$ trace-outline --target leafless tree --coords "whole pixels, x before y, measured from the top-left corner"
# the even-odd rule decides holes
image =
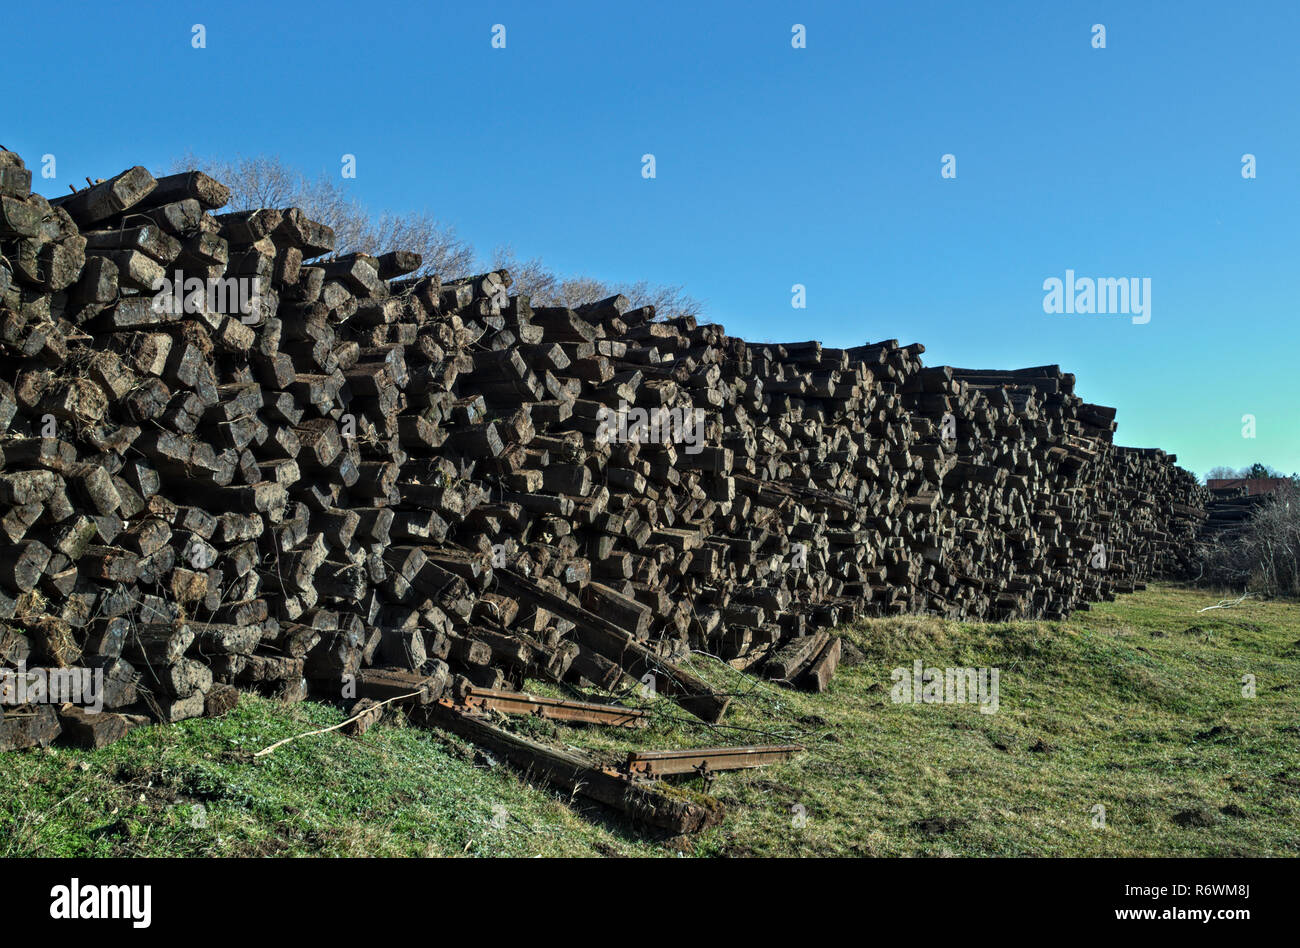
[[[469,244],[457,236],[454,229],[427,212],[398,214],[385,211],[375,214],[351,196],[341,184],[324,173],[313,180],[275,156],[238,157],[233,160],[196,157],[191,152],[172,163],[171,172],[200,169],[231,188],[230,210],[244,210],[265,207],[299,207],[309,217],[329,225],[336,232],[336,253],[359,252],[378,254],[395,249],[413,250],[423,255],[422,273],[436,273],[449,277],[473,272],[476,256]]]
[[[267,207],[300,207],[308,216],[331,226],[336,232],[338,254],[355,251],[378,254],[395,249],[415,250],[424,256],[420,273],[436,273],[447,279],[501,267],[510,270],[515,292],[528,294],[536,305],[578,306],[622,292],[636,306],[653,305],[659,318],[699,316],[702,306],[679,285],[657,285],[646,282],[612,283],[584,275],[559,276],[536,257],[520,261],[509,246],[498,248],[490,262],[481,261],[471,246],[457,235],[454,228],[427,212],[401,213],[385,212],[374,213],[350,195],[342,184],[324,172],[313,180],[275,156],[238,157],[234,159],[202,158],[190,152],[172,163],[171,173],[199,168],[231,188],[230,211]]]
[[[653,285],[644,280],[633,283],[612,283],[584,275],[558,276],[537,257],[519,260],[510,246],[502,246],[495,251],[491,264],[494,269],[506,269],[512,274],[512,291],[528,294],[534,304],[575,307],[621,293],[629,299],[633,306],[653,305],[659,318],[673,318],[699,315],[702,307],[700,302],[687,294],[680,285]]]
[[[1249,519],[1240,529],[1227,532],[1200,546],[1197,557],[1202,564],[1201,581],[1220,588],[1240,589],[1271,595],[1300,595],[1300,491],[1285,488],[1272,494],[1252,512]]]

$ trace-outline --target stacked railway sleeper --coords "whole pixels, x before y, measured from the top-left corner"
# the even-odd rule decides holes
[[[16,154],[0,151],[0,646],[9,684],[90,669],[102,679],[98,712],[38,700],[8,701],[0,725],[0,747],[67,739],[98,746],[144,721],[170,722],[229,709],[240,690],[359,703],[358,722],[386,702],[484,741],[482,701],[519,691],[530,678],[614,692],[652,688],[707,721],[719,720],[729,700],[682,667],[685,656],[701,651],[797,688],[826,689],[841,654],[834,627],[865,615],[925,612],[961,619],[1055,618],[1184,568],[1183,551],[1204,517],[1205,493],[1169,454],[1114,446],[1114,410],[1084,403],[1057,366],[1005,372],[922,366],[922,346],[887,341],[846,349],[748,343],[692,318],[665,321],[617,296],[573,309],[530,305],[504,270],[457,278],[421,275],[416,253],[336,253],[333,231],[292,208],[221,213],[229,191],[199,171],[156,178],[141,166],[49,201],[30,192],[30,174]],[[511,746],[532,767],[542,751]],[[617,779],[641,781],[630,763]]]
[[[1245,486],[1238,485],[1225,487],[1212,488],[1206,508],[1206,520],[1200,539],[1206,543],[1235,541],[1249,522],[1254,513],[1268,504],[1271,495],[1266,493],[1250,494]]]

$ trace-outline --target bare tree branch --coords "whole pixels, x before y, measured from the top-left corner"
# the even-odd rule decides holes
[[[245,210],[267,207],[298,207],[309,217],[335,229],[337,253],[362,252],[377,255],[394,249],[413,250],[424,256],[420,274],[438,274],[449,279],[490,269],[508,269],[512,277],[512,291],[528,295],[536,305],[577,307],[621,292],[636,306],[653,305],[660,319],[700,315],[703,304],[688,295],[680,285],[653,285],[646,282],[612,283],[584,275],[559,276],[536,257],[520,261],[510,246],[498,247],[489,265],[481,262],[471,246],[457,235],[454,229],[426,211],[401,214],[386,211],[374,214],[357,200],[336,180],[324,173],[312,180],[276,156],[239,156],[234,159],[202,158],[189,152],[172,163],[169,173],[200,169],[231,188],[230,210]]]
[[[529,295],[536,305],[574,307],[600,300],[619,293],[629,298],[633,306],[654,305],[658,318],[667,319],[700,315],[703,304],[685,293],[681,285],[653,285],[644,280],[633,283],[611,283],[586,275],[558,276],[537,257],[520,261],[510,246],[496,248],[492,260],[492,269],[508,269],[513,279],[512,290]]]
[[[234,161],[199,157],[189,153],[171,164],[173,172],[199,168],[231,188],[230,210],[246,210],[264,207],[298,207],[309,217],[331,226],[336,234],[336,253],[361,252],[377,255],[397,248],[422,253],[423,261],[419,274],[435,273],[449,277],[473,272],[475,257],[472,247],[457,236],[454,229],[427,212],[399,214],[384,211],[376,215],[347,193],[344,187],[324,173],[312,180],[274,156],[237,157]]]

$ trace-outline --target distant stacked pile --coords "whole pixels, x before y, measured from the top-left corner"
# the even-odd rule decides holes
[[[1206,522],[1200,539],[1205,542],[1230,543],[1248,523],[1256,510],[1266,505],[1271,500],[1271,493],[1250,494],[1246,486],[1229,486],[1210,489],[1210,498],[1206,506]]]
[[[103,673],[106,714],[89,715],[34,702],[0,720],[0,747],[47,742],[58,733],[99,744],[144,716],[169,722],[230,707],[237,686],[290,697],[382,699],[416,692],[423,703],[465,687],[518,688],[528,676],[613,689],[648,681],[701,717],[716,721],[728,702],[675,664],[694,648],[801,687],[824,688],[835,670],[840,642],[824,630],[858,616],[925,610],[956,618],[1054,617],[1183,568],[1183,550],[1204,515],[1205,492],[1163,452],[1113,447],[1113,410],[1082,403],[1057,367],[1001,372],[921,367],[922,346],[751,345],[692,319],[661,322],[617,297],[575,309],[531,307],[503,271],[457,280],[410,276],[421,264],[415,253],[333,256],[334,233],[292,208],[214,215],[229,191],[198,171],[155,180],[143,167],[51,202],[35,195],[18,156],[0,152],[0,519],[8,543],[0,552],[0,659],[9,669],[91,668]]]

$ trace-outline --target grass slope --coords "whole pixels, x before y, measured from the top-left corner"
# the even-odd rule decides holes
[[[615,760],[628,748],[798,741],[809,751],[785,765],[717,776],[708,788],[730,811],[724,824],[686,842],[646,835],[610,812],[535,786],[457,738],[388,721],[356,740],[336,733],[304,738],[254,763],[251,753],[281,738],[343,720],[339,709],[310,703],[290,707],[248,696],[230,716],[138,730],[116,745],[95,753],[62,748],[0,755],[0,853],[7,855],[674,855],[998,855],[1300,855],[1300,605],[1253,602],[1197,614],[1217,599],[1203,592],[1156,587],[1058,623],[961,624],[920,617],[866,621],[845,633],[866,660],[841,670],[827,694],[806,696],[759,682],[705,657],[693,659],[693,669],[736,697],[724,728],[709,728],[666,701],[650,701],[655,721],[645,732],[620,732],[515,718],[509,725],[550,742],[587,749]],[[1000,709],[985,715],[974,705],[893,704],[890,671],[918,659],[933,667],[997,667],[1000,671]],[[1255,675],[1255,697],[1243,696],[1244,675]]]

